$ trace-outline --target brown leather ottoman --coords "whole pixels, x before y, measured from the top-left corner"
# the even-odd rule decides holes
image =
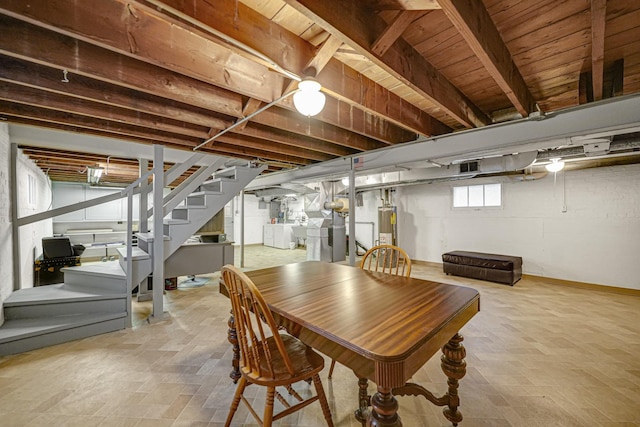
[[[512,285],[516,283],[522,277],[522,257],[463,251],[452,251],[442,255],[444,273],[483,280]]]

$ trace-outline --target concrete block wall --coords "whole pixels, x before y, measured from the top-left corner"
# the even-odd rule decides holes
[[[440,263],[442,253],[452,250],[466,250],[499,253],[523,256],[525,273],[545,277],[635,289],[640,289],[640,264],[637,260],[640,249],[640,164],[559,172],[555,178],[553,173],[534,181],[518,181],[508,177],[485,178],[401,187],[395,193],[394,201],[398,208],[398,242],[415,259]],[[482,184],[500,181],[503,185],[503,204],[502,208],[456,209],[452,207],[452,186]],[[356,211],[358,221],[363,220],[363,215]],[[376,192],[367,196],[370,200],[377,196]]]
[[[20,274],[22,287],[33,287],[33,263],[36,257],[42,253],[41,238],[52,235],[52,223],[51,219],[20,227],[20,271],[15,272],[13,267],[12,225],[11,218],[10,145],[11,141],[8,123],[0,123],[0,275],[3,279],[0,283],[0,302],[5,300],[12,292],[14,274]],[[17,162],[18,204],[18,215],[22,217],[47,210],[51,204],[52,193],[49,179],[28,157],[19,152]],[[29,176],[34,177],[35,187],[35,204],[29,204]]]

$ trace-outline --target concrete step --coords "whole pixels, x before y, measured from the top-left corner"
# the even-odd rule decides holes
[[[6,320],[0,329],[0,356],[15,354],[79,339],[119,330],[126,328],[127,318],[127,312],[120,313],[88,314],[81,314],[43,318],[38,318]]]

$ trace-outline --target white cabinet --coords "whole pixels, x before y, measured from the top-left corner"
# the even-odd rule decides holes
[[[292,229],[292,225],[286,224],[265,224],[263,231],[263,245],[284,249],[290,249],[290,244],[296,241]]]
[[[270,224],[268,224],[264,226],[263,233],[263,244],[266,246],[274,247],[274,227]]]
[[[98,205],[78,210],[53,218],[53,222],[95,221],[99,222],[112,221],[126,221],[128,213],[128,198],[124,197]],[[92,187],[85,185],[72,183],[62,183],[54,182],[52,194],[53,196],[53,208],[62,207],[120,192],[120,188]],[[132,199],[133,201],[132,208],[133,220],[137,222],[139,215],[139,195],[135,195]]]

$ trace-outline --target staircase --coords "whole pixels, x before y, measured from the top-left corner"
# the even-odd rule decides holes
[[[17,290],[4,301],[4,323],[0,328],[0,356],[22,352],[126,328],[131,323],[131,291],[128,287],[126,249],[121,249],[119,260],[66,268],[64,270],[64,283]],[[205,182],[191,182],[187,188],[195,188],[180,204],[169,202],[165,206],[175,205],[164,218],[162,234],[165,260],[196,232],[265,168],[257,168],[237,166],[215,172],[212,180],[207,173]],[[152,273],[153,259],[153,243],[156,233],[137,233],[138,246],[132,248],[132,260],[131,283],[134,288]]]

